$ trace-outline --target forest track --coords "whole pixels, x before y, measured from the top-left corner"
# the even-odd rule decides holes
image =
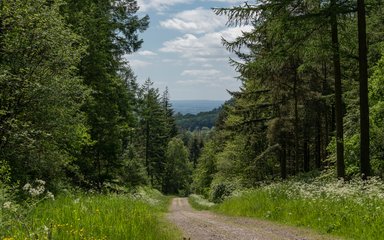
[[[270,222],[247,218],[239,217],[230,217],[213,213],[208,211],[198,211],[193,209],[190,205],[187,198],[174,198],[170,207],[170,211],[167,216],[169,220],[177,226],[184,233],[184,239],[199,240],[287,240],[315,240],[335,239],[328,236],[319,235],[308,230],[280,225]]]

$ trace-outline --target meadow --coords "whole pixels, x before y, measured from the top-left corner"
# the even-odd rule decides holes
[[[171,225],[165,221],[163,216],[167,210],[169,203],[169,198],[162,195],[160,192],[146,188],[141,188],[133,194],[116,195],[112,194],[105,195],[97,194],[80,194],[60,196],[55,199],[46,199],[28,212],[24,213],[25,217],[20,217],[15,213],[13,218],[9,218],[9,223],[4,226],[0,227],[2,234],[0,234],[2,240],[33,239],[58,239],[75,240],[132,239],[143,240],[158,239],[179,239],[181,234]]]
[[[330,234],[347,239],[384,239],[384,185],[381,179],[376,178],[372,178],[366,181],[356,179],[349,181],[324,179],[319,178],[312,180],[294,180],[277,183],[267,184],[258,188],[239,191],[235,192],[221,203],[210,207],[211,210],[222,214],[234,216],[243,216],[262,219],[281,223],[293,226],[297,226],[312,229],[320,233]],[[208,205],[194,197],[189,200],[193,202],[193,206],[200,205],[196,209],[207,209]]]
[[[348,239],[384,239],[384,231],[383,227],[384,219],[384,208],[383,187],[382,183],[376,180],[365,183],[358,181],[347,183],[340,181],[328,183],[314,182],[310,183],[302,182],[292,182],[272,184],[261,188],[242,192],[226,200],[215,209],[218,212],[238,216],[242,216],[255,217],[291,225],[311,228],[323,233],[328,233],[344,237]]]

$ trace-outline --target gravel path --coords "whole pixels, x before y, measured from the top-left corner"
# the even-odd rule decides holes
[[[247,218],[231,217],[220,215],[207,211],[199,211],[192,209],[188,202],[188,198],[174,198],[170,208],[170,212],[167,217],[172,222],[184,233],[184,239],[199,240],[265,240],[270,239],[283,240],[287,239],[292,240],[328,239],[333,239],[328,237],[314,234],[307,230],[295,228],[274,224],[270,222]]]

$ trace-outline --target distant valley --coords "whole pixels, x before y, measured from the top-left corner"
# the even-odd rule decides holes
[[[171,100],[171,103],[175,113],[188,114],[196,114],[202,112],[207,112],[212,110],[221,106],[225,101],[219,100]]]

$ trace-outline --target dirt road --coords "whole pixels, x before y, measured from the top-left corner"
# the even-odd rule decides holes
[[[184,239],[199,240],[274,240],[283,240],[287,239],[292,240],[326,239],[330,239],[332,238],[314,234],[306,230],[278,225],[268,222],[247,218],[229,217],[216,214],[206,211],[199,211],[192,209],[188,202],[188,198],[174,198],[172,202],[168,216],[168,219],[181,229],[184,234]]]

